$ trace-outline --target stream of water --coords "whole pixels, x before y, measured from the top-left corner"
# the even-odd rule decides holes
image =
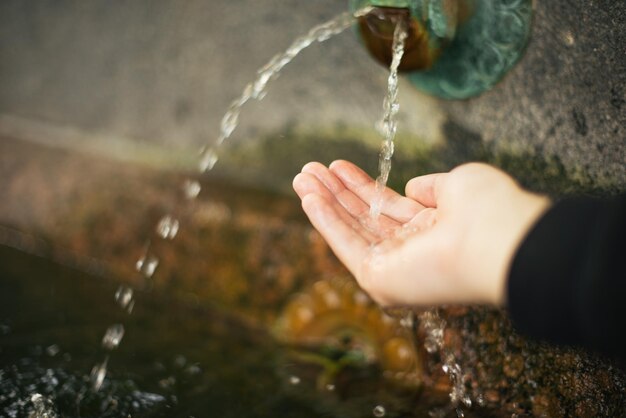
[[[376,180],[376,194],[370,206],[370,217],[373,222],[376,222],[380,214],[382,208],[384,191],[386,187],[391,167],[391,161],[394,151],[394,141],[397,130],[397,114],[400,108],[398,100],[398,68],[401,62],[404,52],[405,41],[408,35],[406,25],[403,20],[399,20],[395,25],[392,47],[392,59],[389,72],[387,94],[383,103],[384,113],[381,123],[381,128],[384,138],[379,156],[379,174]]]
[[[282,53],[275,56],[259,70],[255,79],[245,87],[241,95],[231,103],[220,124],[220,132],[215,142],[206,145],[201,149],[198,167],[200,174],[212,171],[219,159],[219,148],[233,133],[238,126],[241,110],[251,100],[261,100],[266,96],[268,84],[279,76],[281,70],[306,48],[316,42],[323,42],[341,33],[353,25],[356,19],[371,12],[372,8],[368,7],[352,13],[346,12],[328,22],[316,26],[303,36],[298,38]],[[392,60],[390,66],[386,94],[383,105],[384,112],[380,125],[383,137],[379,159],[379,174],[376,180],[376,195],[371,203],[370,220],[376,222],[383,204],[383,193],[389,177],[397,127],[397,115],[399,110],[398,93],[398,68],[404,54],[404,46],[408,34],[406,24],[401,19],[395,25],[392,47]],[[180,223],[174,213],[168,213],[159,220],[154,231],[156,236],[146,242],[144,251],[136,264],[136,269],[149,284],[159,264],[159,258],[152,248],[152,239],[173,240],[179,231]],[[102,386],[107,373],[111,352],[119,346],[125,333],[124,324],[114,324],[107,329],[102,340],[102,347],[105,352],[104,359],[93,367],[91,375],[92,389],[97,392]],[[115,302],[128,314],[132,313],[135,302],[133,288],[122,286],[115,292]],[[189,177],[183,184],[183,197],[188,200],[195,200],[201,191],[200,182]],[[387,414],[384,405],[375,405],[372,411],[373,415],[380,418]],[[290,379],[299,379],[296,375]]]
[[[262,100],[266,94],[268,84],[279,76],[281,70],[293,60],[304,49],[316,42],[323,42],[351,27],[356,19],[371,12],[373,8],[365,8],[353,13],[344,13],[332,20],[314,27],[305,35],[298,38],[282,53],[275,56],[263,67],[259,70],[256,78],[245,87],[241,95],[231,103],[221,122],[219,134],[216,141],[206,145],[201,149],[198,170],[202,174],[212,170],[219,160],[219,148],[233,133],[238,125],[241,111],[245,104],[251,100]],[[397,130],[397,115],[400,107],[398,99],[398,68],[404,54],[405,42],[408,36],[406,24],[400,19],[395,25],[392,47],[392,59],[389,70],[386,94],[383,105],[384,114],[379,124],[383,139],[379,156],[379,174],[376,180],[376,193],[370,205],[370,221],[376,223],[383,205],[383,195],[389,176],[394,148],[394,141]],[[143,254],[136,263],[136,269],[149,286],[159,264],[159,258],[152,248],[153,239],[173,240],[179,231],[180,223],[175,214],[169,212],[159,220],[154,231],[155,236],[147,240]],[[125,334],[124,324],[112,324],[106,331],[101,344],[105,354],[103,360],[94,366],[91,373],[92,390],[98,392],[104,383],[111,356],[111,352],[118,348]],[[445,322],[439,319],[434,310],[422,315],[420,319],[427,329],[426,350],[431,353],[441,350],[442,338]],[[462,386],[459,382],[460,366],[454,361],[454,357],[448,353],[444,371],[449,375],[454,387],[450,395],[453,407],[461,402],[466,406],[470,406],[471,402],[464,392]],[[135,304],[133,288],[121,285],[115,293],[115,301],[123,311],[131,315]],[[184,182],[182,190],[184,199],[193,200],[197,198],[201,191],[200,183],[195,179],[189,178]],[[372,414],[379,418],[387,415],[384,405],[375,405],[372,410]],[[457,409],[458,415],[463,416],[462,410]],[[292,375],[291,380],[300,379]]]

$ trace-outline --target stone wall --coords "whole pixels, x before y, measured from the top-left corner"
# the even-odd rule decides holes
[[[28,135],[33,124],[76,129],[83,135],[71,141],[61,136],[55,143],[80,149],[98,143],[100,152],[109,152],[112,141],[123,150],[117,153],[138,157],[147,148],[194,155],[199,146],[217,137],[218,124],[229,103],[269,58],[311,27],[347,9],[347,2],[332,0],[301,1],[293,0],[224,0],[175,2],[163,0],[113,4],[106,1],[23,2],[11,0],[0,3],[0,131]],[[469,101],[448,102],[425,97],[403,82],[402,86],[400,129],[423,144],[454,143],[475,140],[494,149],[558,160],[569,176],[586,176],[592,183],[620,188],[626,184],[626,152],[624,147],[626,119],[626,3],[606,0],[592,2],[580,1],[537,2],[531,43],[519,65],[492,91]],[[262,105],[252,103],[242,114],[242,125],[232,142],[250,142],[269,135],[279,137],[295,126],[314,131],[322,129],[329,136],[346,127],[374,132],[373,125],[380,116],[386,76],[349,32],[303,53],[272,86]],[[479,158],[457,146],[455,162]],[[37,140],[50,140],[51,135],[34,135]]]

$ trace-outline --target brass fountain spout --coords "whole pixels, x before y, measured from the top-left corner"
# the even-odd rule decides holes
[[[378,62],[386,66],[390,64],[394,28],[401,20],[408,31],[404,56],[398,69],[406,73],[415,86],[428,93],[448,99],[465,99],[479,94],[493,87],[514,65],[522,56],[530,35],[533,0],[349,0],[352,11],[369,6],[373,10],[358,19],[358,30],[365,47]]]

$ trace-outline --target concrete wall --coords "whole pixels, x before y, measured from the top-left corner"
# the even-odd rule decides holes
[[[79,130],[72,146],[99,141],[101,150],[109,144],[145,144],[147,148],[175,149],[192,155],[201,144],[214,140],[220,120],[229,103],[254,76],[257,69],[312,26],[345,11],[347,2],[332,0],[190,0],[186,1],[148,0],[35,1],[7,0],[0,3],[0,131],[60,143],[70,136],[55,128]],[[556,155],[568,169],[586,172],[595,179],[626,185],[626,3],[622,1],[560,1],[538,1],[533,37],[524,60],[494,90],[476,99],[453,103],[431,99],[402,84],[401,128],[428,142],[478,140],[497,149],[519,148],[538,155]],[[346,126],[371,130],[380,115],[386,75],[368,56],[350,31],[337,38],[303,53],[272,86],[264,102],[246,107],[234,141],[249,140],[296,125],[313,129]],[[33,125],[51,128],[32,131]],[[459,161],[473,156],[459,155]]]

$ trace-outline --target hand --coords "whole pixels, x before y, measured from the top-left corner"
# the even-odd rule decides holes
[[[406,184],[406,198],[388,188],[384,190],[381,214],[376,222],[369,216],[370,204],[376,197],[375,182],[358,167],[346,161],[336,161],[327,168],[319,163],[307,163],[293,181],[294,189],[302,200],[302,206],[313,225],[322,235],[337,256],[348,268],[363,289],[382,305],[420,306],[447,303],[486,303],[501,305],[505,303],[506,280],[512,259],[524,236],[549,205],[547,198],[525,191],[507,174],[488,165],[475,163],[463,165],[447,173],[433,174],[414,178]]]

